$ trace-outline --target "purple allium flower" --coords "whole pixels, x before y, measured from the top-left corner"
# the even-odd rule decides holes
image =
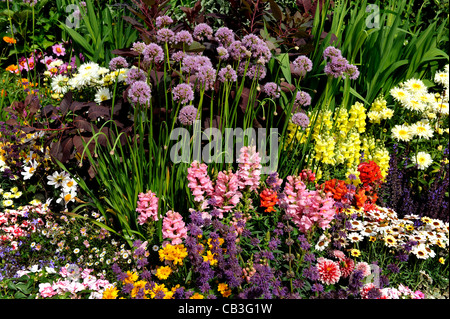
[[[183,58],[187,55],[182,51],[176,51],[178,52],[174,52],[171,57],[175,62],[179,62],[183,60]]]
[[[324,51],[323,56],[325,60],[328,56],[328,58],[337,57],[341,56],[341,51],[338,49],[332,46],[328,46]]]
[[[210,67],[212,68],[212,64],[209,58],[204,56],[192,55],[187,55],[183,58],[182,63],[181,70],[189,74],[193,74],[198,71],[199,71],[201,67],[205,66]]]
[[[267,70],[264,66],[257,64],[255,65],[249,65],[249,67],[247,71],[247,78],[248,76],[251,80],[252,79],[256,78],[256,80],[260,80],[265,78]]]
[[[146,74],[142,69],[134,67],[133,67],[127,72],[126,76],[125,81],[128,85],[130,85],[137,81],[146,81]]]
[[[155,63],[159,63],[163,61],[164,59],[164,52],[162,48],[158,45],[154,43],[151,43],[147,45],[143,51],[144,59],[148,62]]]
[[[279,98],[281,89],[280,88],[275,82],[268,82],[263,86],[262,91],[268,95],[270,97],[275,98]]]
[[[219,81],[223,82],[223,83],[228,81],[235,82],[237,79],[237,74],[235,70],[230,66],[232,65],[227,65],[227,66],[219,70],[218,77]]]
[[[333,56],[329,62],[327,64],[324,69],[325,73],[336,78],[337,78],[343,75],[349,65],[348,60],[341,56],[335,57]]]
[[[167,28],[163,28],[159,30],[158,29],[156,36],[157,41],[161,43],[166,43],[164,42],[171,43],[174,41],[174,32],[171,30]]]
[[[215,36],[216,41],[217,41],[224,46],[227,47],[234,41],[235,37],[234,32],[230,29],[226,27],[221,27],[216,31]]]
[[[294,71],[300,73],[303,77],[308,71],[309,73],[312,69],[312,65],[313,67],[312,61],[307,57],[303,55],[298,57],[292,63]]]
[[[175,43],[186,43],[184,44],[190,45],[193,43],[193,39],[191,33],[190,35],[189,31],[183,30],[175,34],[174,39]]]
[[[242,40],[242,45],[248,49],[251,53],[252,57],[262,61],[256,62],[260,64],[264,64],[266,63],[270,60],[271,56],[271,54],[270,50],[265,42],[265,41],[253,34],[249,34],[245,36],[244,36]]]
[[[131,86],[128,92],[128,96],[133,103],[138,103],[142,105],[145,105],[149,103],[151,96],[151,90],[149,86],[146,82],[142,81],[135,81]]]
[[[228,59],[229,55],[228,51],[225,47],[221,46],[220,45],[217,49],[217,52],[220,60],[224,60]]]
[[[113,71],[114,71],[121,68],[128,68],[129,65],[128,64],[125,58],[119,56],[112,59],[111,60],[109,64],[109,68]]]
[[[193,100],[194,98],[194,94],[191,84],[181,83],[172,89],[173,97],[174,101],[177,101],[183,104],[188,103],[188,102]]]
[[[349,64],[344,72],[352,80],[354,80],[358,78],[360,73],[358,69],[355,65],[351,64]]]
[[[298,91],[296,94],[295,100],[294,101],[294,105],[293,109],[296,111],[298,111],[299,110],[301,106],[307,106],[311,104],[311,96],[306,92],[302,91]]]
[[[197,89],[200,90],[200,89],[209,90],[213,88],[214,86],[216,74],[216,70],[210,66],[205,65],[200,67],[197,72]]]
[[[308,116],[304,113],[302,112],[298,112],[293,115],[291,120],[294,124],[298,125],[304,129],[306,129],[307,128],[309,124],[309,120]]]
[[[204,36],[205,37],[209,40],[211,40],[212,39],[213,31],[211,27],[208,24],[204,23],[199,23],[194,29],[193,33],[194,37],[198,40],[204,40]]]
[[[173,23],[173,19],[166,15],[162,16],[157,17],[155,23],[157,28],[162,28],[167,26]]]
[[[242,45],[241,41],[237,40],[238,41],[233,41],[227,48],[228,52],[232,59],[236,60],[236,61],[251,57],[251,52],[244,46]]]
[[[140,53],[138,54],[142,54],[145,48],[146,48],[146,44],[143,42],[134,42],[132,45],[132,46],[131,50]]]
[[[186,105],[188,106],[184,106],[180,111],[178,117],[179,122],[184,125],[186,125],[188,126],[193,124],[196,118],[198,109],[191,105]]]

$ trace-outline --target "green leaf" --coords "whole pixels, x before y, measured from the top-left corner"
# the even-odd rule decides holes
[[[77,32],[65,25],[66,24],[61,23],[60,25],[64,30],[68,32],[72,39],[86,50],[88,55],[88,58],[92,59],[95,53],[93,48],[92,47],[84,37]]]
[[[280,68],[283,75],[286,80],[290,85],[292,80],[291,78],[290,63],[288,53],[284,53],[282,54],[276,55],[275,58],[276,59],[278,60],[280,64]]]

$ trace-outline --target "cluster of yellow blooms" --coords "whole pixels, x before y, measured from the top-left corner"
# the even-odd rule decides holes
[[[181,265],[183,264],[183,260],[187,255],[187,250],[184,246],[183,244],[174,245],[168,244],[166,246],[158,251],[160,260],[162,261],[166,260],[167,261],[172,261],[174,266],[175,265]]]
[[[308,114],[310,118],[310,125],[304,130],[290,122],[287,127],[288,131],[286,139],[285,148],[291,149],[295,143],[304,144],[310,135],[312,146],[311,156],[316,162],[315,167],[308,167],[316,171],[316,178],[320,180],[327,166],[333,166],[342,165],[346,170],[346,177],[353,173],[357,178],[359,174],[357,169],[363,151],[365,160],[372,160],[377,163],[380,167],[383,178],[386,177],[389,166],[389,153],[385,146],[377,142],[370,134],[366,132],[366,119],[372,122],[374,121],[366,113],[366,109],[362,103],[357,102],[348,109],[343,106],[336,108],[333,115],[332,110],[321,110],[314,114]],[[372,105],[372,111],[381,113],[380,119],[392,117],[393,113],[386,106],[386,101],[377,98]],[[356,182],[359,182],[358,177]]]

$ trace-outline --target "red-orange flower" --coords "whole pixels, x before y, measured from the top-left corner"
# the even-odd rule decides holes
[[[10,72],[12,73],[16,73],[20,72],[18,70],[18,66],[13,64],[11,65],[9,65],[5,70]]]
[[[359,163],[358,170],[360,173],[359,177],[361,181],[364,185],[367,185],[381,180],[382,178],[381,172],[379,167],[374,161],[371,161],[367,162]]]
[[[260,206],[266,208],[264,212],[271,212],[275,211],[274,206],[276,205],[278,198],[277,200],[277,195],[276,191],[270,189],[266,189],[261,192],[260,197],[261,202]]]
[[[17,42],[14,38],[6,36],[4,36],[3,39],[4,41],[10,44],[15,44]]]
[[[363,207],[367,199],[367,196],[365,195],[365,191],[362,187],[361,189],[359,189],[357,193],[356,193],[354,197],[356,200],[356,206],[359,208]]]
[[[324,185],[324,192],[327,193],[332,193],[334,199],[337,200],[341,200],[343,196],[347,193],[348,190],[344,181],[335,179],[331,179],[333,180],[326,181],[323,185]]]

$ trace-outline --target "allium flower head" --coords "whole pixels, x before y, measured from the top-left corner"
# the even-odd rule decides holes
[[[131,86],[128,92],[128,96],[131,101],[132,102],[136,104],[138,103],[142,105],[146,105],[149,103],[151,96],[151,90],[149,86],[146,82],[142,81],[135,81]]]
[[[145,48],[142,53],[144,56],[144,60],[147,60],[148,62],[155,63],[161,63],[164,59],[164,52],[162,48],[158,45],[154,43],[149,43]]]
[[[307,106],[311,104],[311,97],[309,94],[309,93],[302,91],[298,91],[296,94],[295,101],[294,99],[293,111],[297,111],[299,110],[301,106]]]
[[[189,126],[193,124],[196,118],[198,110],[192,105],[186,105],[188,106],[184,106],[180,111],[178,117],[178,119],[181,124]]]
[[[280,88],[275,82],[267,82],[263,87],[263,92],[267,94],[269,96],[273,98],[279,98],[281,89]]]
[[[146,48],[146,44],[143,42],[134,42],[132,45],[132,46],[131,50],[136,52],[140,54],[142,54],[145,48]]]
[[[174,39],[175,43],[183,43],[187,45],[191,45],[193,43],[193,39],[192,36],[189,31],[183,30],[175,34]]]
[[[109,67],[111,71],[114,71],[118,69],[124,68],[128,68],[129,65],[128,64],[125,58],[119,56],[112,59],[111,60],[109,64]]]
[[[306,129],[308,126],[310,121],[309,120],[308,115],[303,112],[298,112],[294,114],[291,119],[292,123],[298,125],[304,129]]]
[[[213,31],[211,27],[208,24],[204,23],[199,23],[194,29],[193,33],[194,37],[198,40],[204,40],[204,36],[205,37],[209,40],[211,40],[213,37]]]
[[[235,70],[230,66],[232,65],[227,65],[227,66],[219,70],[218,77],[219,81],[223,83],[228,82],[226,81],[235,82],[237,79],[237,74]]]
[[[217,52],[220,60],[224,60],[228,59],[229,55],[228,51],[225,47],[221,46],[220,45],[217,49]]]
[[[300,73],[303,77],[308,71],[309,73],[312,69],[312,65],[313,67],[312,61],[307,57],[303,55],[298,57],[292,63],[294,70],[294,71]]]
[[[172,91],[174,101],[177,101],[183,104],[185,104],[194,99],[194,94],[191,84],[181,83],[174,87]]]
[[[173,19],[170,17],[166,15],[162,16],[157,17],[155,23],[157,28],[161,28],[166,27],[171,24],[173,23]]]
[[[216,41],[217,41],[225,47],[227,47],[235,40],[235,36],[233,31],[230,29],[226,27],[221,27],[216,31],[215,36]]]
[[[156,36],[158,42],[163,43],[172,43],[174,40],[174,35],[175,35],[173,31],[167,28],[163,28],[159,30],[158,29]]]
[[[147,77],[146,78],[146,74],[142,69],[135,67],[131,67],[126,74],[126,76],[125,80],[126,84],[130,85],[137,81],[146,81]]]

